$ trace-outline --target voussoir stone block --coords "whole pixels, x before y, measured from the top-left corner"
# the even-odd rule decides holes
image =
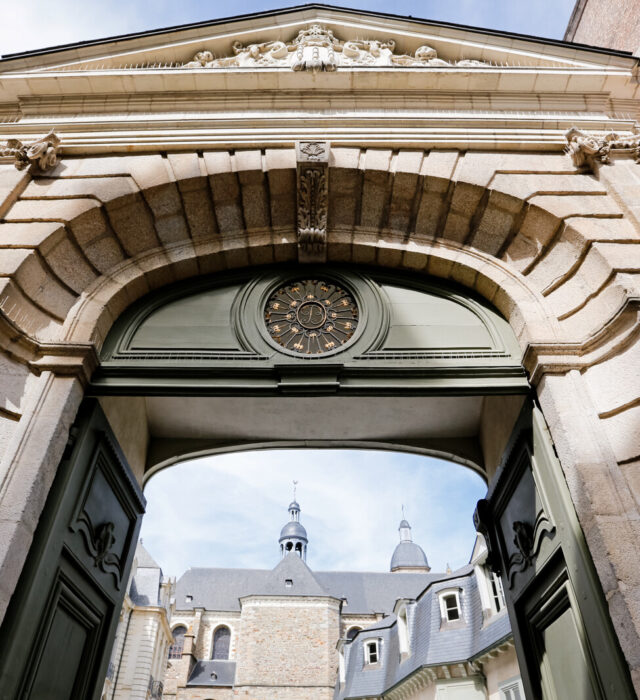
[[[356,168],[344,168],[336,167],[329,170],[329,199],[328,222],[329,228],[348,228],[359,224],[362,198],[363,176],[362,172]]]
[[[384,225],[391,191],[392,176],[388,171],[380,170],[365,170],[363,182],[361,207],[360,216],[360,225],[367,228],[378,229]]]
[[[201,165],[199,156],[195,153],[169,153],[167,156],[168,162],[173,172],[174,177],[177,182],[199,178],[205,175],[204,163]]]
[[[0,256],[0,276],[12,277],[28,297],[35,303],[57,319],[63,320],[75,300],[75,296],[59,283],[43,265],[40,258],[30,249],[5,249]]]
[[[296,174],[294,157],[294,167],[269,169],[267,175],[269,190],[269,200],[271,225],[275,228],[282,227],[291,229],[295,226],[296,216]],[[269,152],[267,150],[267,161]]]
[[[627,302],[631,298],[640,296],[640,274],[617,273],[602,289],[577,311],[560,322],[565,335],[574,342],[578,339],[584,339],[596,333],[612,320]]]
[[[187,225],[180,195],[176,184],[172,182],[143,190],[142,194],[153,215],[157,235],[162,245],[189,239],[189,231]]]
[[[40,339],[49,339],[57,336],[62,324],[52,316],[34,304],[10,278],[0,278],[0,310],[19,328],[28,336]]]
[[[93,209],[71,221],[69,226],[78,244],[93,267],[103,274],[114,265],[124,260],[124,252],[102,209]]]
[[[127,254],[132,256],[155,247],[159,244],[152,217],[149,211],[148,206],[140,194],[136,193],[110,202],[105,205],[105,210],[112,229],[117,236],[122,247]]]
[[[592,244],[587,253],[574,274],[567,279],[563,284],[548,295],[548,300],[559,318],[563,318],[584,304],[590,296],[594,295],[614,272],[627,270],[629,271],[640,270],[640,249],[637,245],[628,243],[611,243],[597,242]]]
[[[487,205],[474,232],[470,242],[472,246],[492,255],[497,255],[505,243],[516,223],[516,218],[522,208],[523,204],[521,200],[499,192],[491,191],[489,197]]]
[[[208,180],[206,176],[178,181],[178,186],[182,200],[185,215],[192,239],[206,238],[216,235],[218,232]]]
[[[465,242],[470,232],[471,220],[485,193],[484,187],[474,185],[462,182],[457,182],[452,196],[449,210],[443,230],[441,234],[443,238],[459,243]]]

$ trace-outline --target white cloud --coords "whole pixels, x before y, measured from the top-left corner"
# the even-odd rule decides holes
[[[419,456],[385,452],[333,450],[281,450],[222,455],[171,467],[153,478],[145,489],[149,503],[143,526],[145,544],[167,574],[179,575],[189,566],[216,566],[271,568],[278,562],[278,532],[288,519],[287,506],[292,496],[292,479],[299,480],[298,499],[302,508],[302,521],[309,535],[308,563],[314,570],[388,570],[389,560],[398,540],[397,528],[403,503],[412,526],[415,541],[423,546],[434,570],[443,570],[448,562],[455,568],[467,562],[475,537],[471,520],[475,503],[486,491],[481,478],[461,466]]]

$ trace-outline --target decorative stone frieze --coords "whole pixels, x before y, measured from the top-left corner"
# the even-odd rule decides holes
[[[60,147],[60,139],[52,129],[47,135],[36,141],[30,144],[23,144],[19,139],[9,139],[5,147],[0,150],[0,156],[4,157],[13,158],[15,166],[18,170],[22,170],[32,164],[40,171],[45,171],[54,167],[58,162],[58,155]]]
[[[573,164],[577,167],[587,167],[592,168],[595,160],[605,164],[610,163],[610,154],[612,150],[631,153],[637,163],[640,163],[640,126],[636,123],[632,132],[624,134],[613,132],[603,135],[590,134],[573,127],[568,130],[565,135],[567,142],[566,152],[571,157]]]
[[[320,141],[303,141],[296,144],[297,180],[297,226],[298,254],[300,262],[326,262],[328,200],[328,177],[329,143]]]
[[[344,41],[337,39],[331,30],[319,24],[312,24],[308,28],[300,30],[296,38],[288,42],[270,41],[245,45],[238,41],[232,44],[233,55],[216,59],[211,51],[206,50],[196,53],[192,61],[185,64],[185,68],[274,67],[288,67],[295,71],[334,71],[341,66],[420,67],[459,67],[464,68],[488,65],[480,60],[466,59],[452,63],[439,58],[435,49],[426,45],[420,46],[412,55],[395,53],[395,43],[394,39],[378,40],[365,40],[355,39]]]

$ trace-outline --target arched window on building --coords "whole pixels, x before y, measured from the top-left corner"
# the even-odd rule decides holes
[[[349,641],[352,641],[355,637],[358,631],[362,630],[361,629],[360,627],[355,626],[350,628],[347,632],[346,637]]]
[[[184,636],[186,633],[187,629],[184,625],[179,625],[172,630],[173,636],[173,642],[169,648],[168,659],[181,659],[184,645]]]
[[[215,660],[225,660],[229,659],[231,632],[227,626],[220,626],[214,632],[211,658]]]

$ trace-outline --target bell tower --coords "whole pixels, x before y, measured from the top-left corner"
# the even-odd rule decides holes
[[[289,504],[288,509],[290,519],[281,530],[279,541],[281,554],[281,558],[293,552],[301,557],[306,563],[306,557],[308,541],[307,534],[305,529],[300,522],[300,506],[296,499],[296,490],[297,482],[294,480],[294,496],[293,501]]]

